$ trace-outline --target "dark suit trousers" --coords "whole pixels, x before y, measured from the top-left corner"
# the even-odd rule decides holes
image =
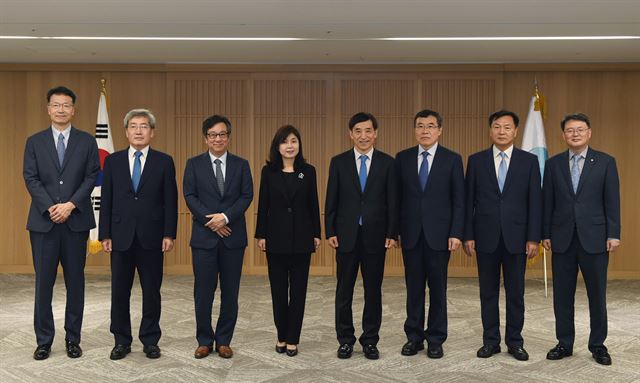
[[[227,248],[221,240],[214,249],[206,249],[192,248],[194,279],[194,295],[196,318],[196,336],[199,346],[211,346],[215,343],[219,345],[230,345],[238,315],[238,299],[244,252],[244,247],[231,249]],[[220,278],[221,298],[220,311],[214,333],[212,326],[212,310],[214,297],[218,282]]]
[[[71,341],[79,343],[81,339],[81,332],[84,304],[84,270],[86,259],[86,245],[89,231],[75,232],[71,231],[66,224],[55,224],[51,230],[45,233],[30,231],[30,237],[35,275],[34,327],[38,345],[52,344],[55,333],[54,320],[52,310],[52,301],[53,289],[57,275],[58,263],[62,264],[64,278],[66,289],[65,330],[65,339]]]
[[[161,250],[148,250],[142,248],[136,236],[133,241],[132,246],[126,251],[112,251],[111,256],[112,286],[111,321],[110,331],[114,334],[116,344],[130,345],[132,341],[130,310],[130,297],[136,269],[137,269],[142,290],[142,318],[139,330],[139,338],[143,345],[157,345],[161,335],[161,331],[159,323],[161,314],[161,296],[160,292],[163,276],[163,254]]]
[[[482,322],[483,326],[483,345],[499,345],[501,340],[500,335],[499,306],[500,272],[502,267],[506,300],[506,321],[505,342],[508,347],[523,347],[523,339],[521,334],[524,323],[524,300],[526,257],[523,249],[523,254],[512,254],[507,251],[501,235],[498,246],[493,253],[478,253],[477,258],[479,278]]]
[[[353,345],[356,341],[352,310],[353,293],[359,268],[361,269],[364,291],[364,307],[362,321],[363,334],[358,338],[361,345],[371,344],[376,345],[379,340],[379,331],[382,319],[382,295],[381,290],[383,278],[386,248],[376,253],[365,253],[361,228],[359,228],[355,247],[351,253],[342,252],[338,249],[336,254],[337,272],[337,283],[335,307],[335,314],[337,338],[340,344],[345,343]]]
[[[274,319],[277,330],[277,339],[288,344],[298,344],[303,321],[307,288],[311,254],[307,253],[301,254],[283,254],[267,253],[268,271],[271,289]]]
[[[588,343],[589,351],[604,347],[604,342],[607,336],[607,324],[606,291],[609,256],[607,252],[595,254],[588,254],[581,245],[575,230],[569,247],[565,253],[554,253],[552,259],[554,304],[554,310],[556,321],[556,336],[560,344],[572,351],[575,337],[574,314],[574,305],[578,271],[579,268],[584,279],[588,297],[590,317],[590,335]]]
[[[406,304],[407,318],[404,325],[404,329],[408,340],[414,342],[422,342],[425,338],[429,344],[440,345],[447,339],[447,304],[446,300],[448,268],[450,254],[449,250],[439,251],[431,249],[424,238],[424,234],[422,234],[415,248],[409,249],[403,249],[403,258],[407,291],[407,299]],[[427,285],[429,289],[429,304],[428,323],[425,331],[425,290]]]

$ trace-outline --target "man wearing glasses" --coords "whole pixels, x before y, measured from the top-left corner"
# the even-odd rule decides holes
[[[188,207],[192,214],[192,234],[190,242],[194,274],[194,294],[196,317],[196,336],[198,344],[193,356],[198,359],[206,357],[215,350],[221,358],[230,358],[234,355],[230,346],[238,314],[238,298],[244,251],[247,245],[246,223],[244,214],[253,199],[253,184],[248,161],[229,153],[227,149],[229,143],[232,127],[230,122],[225,116],[213,115],[204,120],[202,128],[205,144],[209,147],[207,152],[189,159],[186,165],[183,181],[183,192]],[[211,322],[213,301],[219,278],[221,293],[220,311],[214,332]]]
[[[548,352],[547,359],[556,360],[572,355],[575,336],[574,317],[574,303],[578,270],[582,273],[588,294],[591,330],[588,344],[588,348],[596,362],[603,365],[611,365],[611,358],[604,343],[607,333],[606,289],[609,252],[615,251],[620,244],[620,206],[619,181],[615,159],[608,154],[594,150],[588,145],[592,132],[589,118],[581,113],[566,115],[560,123],[568,150],[557,155],[547,161],[544,174],[543,193],[544,197],[543,246],[553,251],[552,265],[553,275],[554,309],[558,344]]]
[[[109,355],[112,360],[123,359],[131,350],[132,336],[129,302],[136,268],[142,289],[142,318],[138,335],[147,358],[154,359],[162,356],[158,345],[161,335],[160,325],[161,305],[160,291],[163,277],[163,254],[172,250],[177,228],[177,191],[174,162],[171,156],[151,148],[150,143],[154,135],[156,120],[153,114],[145,109],[132,109],[124,118],[125,133],[129,143],[129,148],[110,154],[105,160],[100,214],[99,237],[105,252],[111,253],[112,286],[111,319],[110,329],[115,338],[115,346]]]
[[[99,173],[99,160],[96,140],[90,135],[72,126],[70,121],[74,115],[76,95],[70,89],[61,86],[49,90],[47,94],[48,107],[47,111],[51,121],[50,127],[28,138],[25,149],[23,174],[27,189],[32,199],[27,224],[30,236],[35,274],[35,297],[34,322],[37,344],[33,357],[37,360],[48,359],[55,333],[53,315],[51,306],[53,289],[57,274],[58,264],[62,264],[66,289],[65,332],[65,344],[68,357],[75,358],[82,356],[80,343],[84,304],[84,271],[89,230],[96,226],[90,196]]]
[[[427,357],[439,359],[444,355],[442,345],[447,338],[447,305],[446,300],[448,265],[451,252],[460,248],[464,226],[464,176],[461,156],[438,143],[442,130],[442,118],[438,112],[426,109],[417,113],[414,119],[415,138],[418,144],[397,154],[395,162],[398,179],[400,202],[400,234],[407,291],[406,313],[407,317],[404,326],[407,341],[400,353],[408,357],[424,349],[424,340],[427,341]],[[425,329],[425,287],[429,287],[429,308],[427,324]]]

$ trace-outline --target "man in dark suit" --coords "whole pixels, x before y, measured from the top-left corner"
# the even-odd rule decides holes
[[[70,122],[75,112],[76,95],[70,89],[60,86],[47,92],[48,114],[51,120],[51,127],[29,137],[25,146],[23,174],[27,189],[32,198],[27,224],[30,236],[36,283],[35,294],[34,324],[37,346],[33,356],[36,360],[48,359],[55,332],[53,315],[51,306],[53,289],[57,274],[58,264],[62,264],[67,295],[65,315],[65,342],[67,355],[72,358],[80,357],[82,353],[80,346],[84,301],[84,271],[86,255],[86,246],[89,230],[96,226],[90,196],[99,173],[99,160],[96,142],[92,136],[73,127]]]
[[[368,360],[380,358],[377,347],[382,316],[381,287],[383,278],[386,249],[396,247],[398,202],[395,169],[392,157],[374,148],[377,135],[377,121],[373,115],[361,112],[354,115],[349,122],[349,133],[355,147],[332,158],[330,163],[325,210],[325,227],[329,245],[336,250],[337,274],[337,283],[335,309],[337,338],[340,345],[337,354],[339,358],[351,358],[355,341],[352,311],[353,291],[359,267],[362,271],[365,304],[362,323],[363,334],[358,339]]]
[[[222,358],[230,358],[234,355],[230,346],[238,314],[238,298],[244,251],[247,245],[245,213],[253,198],[253,184],[249,165],[247,161],[228,152],[228,146],[232,128],[230,121],[225,116],[213,115],[204,120],[202,128],[205,144],[210,148],[207,152],[189,159],[186,165],[183,182],[184,197],[193,219],[190,244],[192,251],[194,278],[194,293],[197,329],[196,336],[198,343],[194,356],[199,359],[208,356],[215,349]],[[220,312],[214,333],[211,323],[212,306],[219,277],[221,294]]]
[[[588,345],[594,359],[598,364],[611,365],[611,358],[604,343],[607,333],[606,289],[609,252],[615,251],[620,244],[620,206],[619,181],[615,159],[608,154],[594,150],[588,146],[592,134],[589,118],[582,113],[566,115],[560,124],[569,150],[556,155],[547,161],[544,176],[544,206],[543,243],[546,249],[553,251],[552,265],[553,275],[554,309],[556,321],[556,336],[559,343],[547,353],[547,359],[555,360],[572,355],[575,336],[574,317],[574,303],[578,269],[582,272],[588,294],[591,330]]]
[[[524,277],[527,257],[535,256],[541,236],[542,214],[542,200],[540,171],[536,155],[514,148],[519,119],[514,112],[502,110],[492,114],[489,118],[489,135],[493,142],[492,148],[474,154],[469,157],[465,182],[466,191],[464,245],[468,256],[477,256],[483,330],[483,345],[477,352],[477,357],[486,358],[500,352],[499,290],[500,286],[500,272],[502,268],[506,298],[506,325],[505,342],[511,355],[518,360],[528,360],[528,354],[523,346],[524,342],[521,334],[524,323]]]
[[[448,264],[451,252],[460,248],[464,225],[464,176],[461,156],[440,145],[438,141],[442,131],[442,118],[439,113],[426,109],[417,113],[414,119],[415,135],[418,145],[397,153],[395,164],[398,177],[400,204],[400,234],[407,290],[407,317],[404,328],[408,340],[401,350],[402,355],[414,355],[424,348],[424,339],[428,342],[427,353],[428,358],[440,358],[444,355],[442,345],[447,338],[447,310],[446,297]],[[425,330],[425,284],[429,286],[429,312],[427,326]]]
[[[104,251],[111,253],[112,293],[110,330],[114,335],[116,344],[109,355],[112,360],[123,359],[131,350],[132,339],[130,313],[130,296],[136,268],[142,289],[143,310],[139,333],[139,338],[144,346],[143,350],[147,357],[153,359],[161,357],[160,349],[157,344],[161,336],[159,321],[161,313],[161,296],[160,291],[163,275],[163,253],[172,250],[177,229],[177,191],[173,159],[167,154],[151,149],[149,145],[154,135],[156,120],[153,114],[145,109],[132,109],[124,118],[125,133],[130,143],[128,148],[109,155],[105,160],[100,215],[99,235]]]

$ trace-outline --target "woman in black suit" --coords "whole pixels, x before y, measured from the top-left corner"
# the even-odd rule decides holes
[[[261,173],[260,190],[255,238],[261,251],[266,251],[271,289],[275,324],[277,329],[277,343],[275,348],[278,353],[286,353],[290,356],[296,356],[303,319],[311,254],[320,246],[320,219],[315,168],[303,159],[301,136],[296,128],[290,125],[285,125],[278,129],[272,141],[268,160]]]

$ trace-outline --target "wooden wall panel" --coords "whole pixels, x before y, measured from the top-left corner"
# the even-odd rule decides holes
[[[414,144],[413,116],[420,109],[429,108],[439,111],[444,117],[442,144],[460,153],[465,161],[468,155],[489,146],[487,118],[491,112],[503,107],[516,111],[524,125],[534,80],[538,81],[548,103],[548,116],[545,122],[550,155],[565,150],[558,123],[566,112],[583,111],[591,117],[593,125],[592,146],[616,156],[621,179],[622,209],[622,248],[611,257],[609,272],[611,278],[640,278],[639,246],[632,238],[639,223],[640,195],[635,177],[640,161],[634,150],[640,137],[635,125],[635,112],[640,102],[640,65],[588,65],[552,65],[384,66],[219,66],[188,66],[184,67],[105,65],[66,66],[58,65],[0,67],[0,89],[6,96],[0,102],[0,128],[4,138],[0,143],[0,159],[5,165],[5,179],[11,180],[0,185],[0,208],[11,217],[0,222],[0,272],[33,272],[28,234],[24,229],[29,201],[22,178],[22,157],[26,137],[48,126],[45,93],[50,87],[65,84],[79,94],[74,125],[93,134],[97,110],[99,79],[107,79],[110,120],[116,149],[126,148],[127,142],[121,129],[123,115],[134,107],[147,107],[155,113],[158,123],[153,146],[174,156],[180,193],[178,238],[175,250],[165,256],[166,272],[191,274],[191,256],[188,245],[191,227],[191,217],[182,197],[182,176],[186,160],[207,150],[201,132],[202,119],[214,113],[228,115],[234,126],[229,149],[251,162],[256,203],[258,196],[259,175],[273,134],[280,125],[290,122],[302,131],[305,155],[318,171],[320,203],[323,211],[328,165],[331,157],[352,147],[347,128],[347,120],[358,111],[372,112],[379,120],[378,148],[392,155]],[[334,274],[334,253],[323,240],[322,249],[313,258],[312,274]],[[245,274],[266,274],[264,258],[251,239],[245,258]],[[451,257],[450,276],[476,276],[474,260],[457,253]],[[101,253],[88,259],[88,272],[108,272],[109,257]],[[402,275],[400,251],[388,252],[386,275]],[[248,235],[252,239],[255,227],[255,202],[247,211]],[[542,274],[540,262],[529,269],[528,275],[536,277]]]

